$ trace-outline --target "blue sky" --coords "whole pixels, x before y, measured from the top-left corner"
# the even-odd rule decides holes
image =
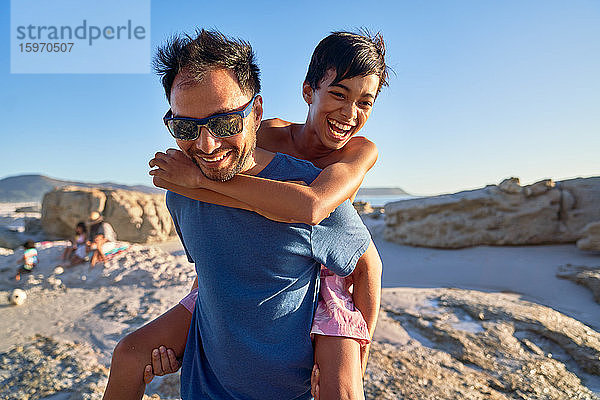
[[[198,27],[215,28],[251,42],[261,64],[265,115],[303,123],[307,108],[299,93],[312,50],[321,38],[334,30],[350,30],[363,26],[383,33],[387,45],[388,63],[394,70],[388,88],[384,88],[362,133],[379,145],[380,159],[365,180],[364,186],[399,186],[414,194],[436,194],[480,187],[515,175],[526,183],[546,178],[560,179],[600,174],[600,2],[596,1],[443,1],[246,2],[230,1],[225,9],[214,2],[151,2],[150,39],[152,52],[168,35]],[[108,181],[130,184],[151,184],[146,163],[155,152],[174,145],[160,118],[168,107],[158,78],[151,74],[10,74],[10,9],[8,0],[0,5],[0,24],[4,38],[0,43],[0,91],[1,140],[0,178],[25,173],[41,173],[57,178],[97,182]]]

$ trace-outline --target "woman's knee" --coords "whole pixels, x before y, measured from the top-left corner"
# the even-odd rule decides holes
[[[148,352],[148,350],[143,348],[140,342],[137,331],[127,335],[118,342],[113,352],[113,363],[116,362],[127,364],[129,365],[146,363],[148,362],[143,359],[148,358],[149,354],[144,354]]]

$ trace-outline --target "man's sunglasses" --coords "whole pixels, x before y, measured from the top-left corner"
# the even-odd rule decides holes
[[[252,110],[252,106],[257,96],[256,94],[244,107],[242,110],[213,115],[209,117],[201,119],[182,117],[173,117],[170,109],[163,118],[164,123],[173,137],[179,140],[196,140],[200,135],[201,129],[204,125],[213,137],[218,138],[222,138],[234,136],[242,132],[243,128],[243,119],[249,115]]]

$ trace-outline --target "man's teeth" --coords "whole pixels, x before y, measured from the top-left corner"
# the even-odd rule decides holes
[[[330,130],[333,136],[338,139],[344,139],[348,134],[352,128],[352,126],[344,124],[342,124],[334,120],[328,119],[328,121],[330,124]],[[342,132],[338,132],[338,130],[340,131]],[[332,129],[335,128],[337,129]]]
[[[203,160],[207,162],[216,162],[220,161],[225,158],[228,154],[229,153],[223,153],[222,155],[215,157],[211,158],[205,157],[201,157],[202,159]]]
[[[330,119],[328,121],[334,126],[340,130],[347,131],[351,129],[352,127],[352,126],[344,124],[342,124],[334,120]]]

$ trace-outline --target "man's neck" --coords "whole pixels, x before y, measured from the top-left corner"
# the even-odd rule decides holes
[[[242,174],[251,175],[256,175],[260,172],[271,162],[275,155],[275,153],[257,147],[248,158],[245,168],[241,172]]]

